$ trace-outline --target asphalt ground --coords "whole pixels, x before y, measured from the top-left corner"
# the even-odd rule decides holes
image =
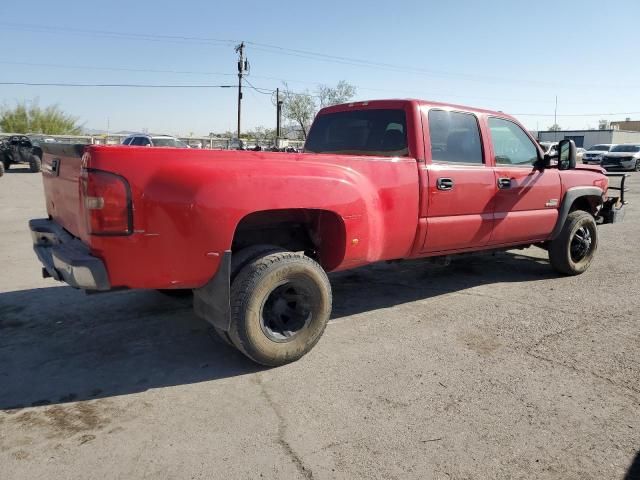
[[[349,479],[605,479],[640,478],[640,380],[639,299],[640,175],[632,174],[627,214],[624,223],[599,227],[600,249],[589,271],[578,277],[560,277],[551,271],[544,251],[534,248],[488,256],[460,258],[445,268],[418,261],[377,265],[332,275],[334,314],[324,336],[312,352],[294,364],[272,369],[260,368],[217,339],[205,323],[195,318],[188,299],[171,299],[153,291],[125,291],[90,296],[40,276],[40,266],[32,250],[27,220],[45,215],[40,175],[15,168],[0,178],[0,480],[9,479],[258,478]]]

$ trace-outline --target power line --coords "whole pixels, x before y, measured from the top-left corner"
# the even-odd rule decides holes
[[[120,83],[75,83],[53,82],[8,82],[0,81],[0,85],[33,86],[38,86],[92,88],[165,88],[186,89],[237,88],[233,85],[193,84],[142,84]],[[557,117],[599,117],[629,115],[640,115],[640,112],[605,112],[601,113],[584,113],[558,114]],[[276,90],[260,87],[254,87],[244,76],[244,79],[251,89],[266,95],[272,95]],[[553,117],[555,114],[535,113],[510,113],[514,116],[524,116]],[[319,96],[306,93],[288,91],[287,93],[291,95],[308,96],[314,98],[319,98]]]
[[[112,67],[89,65],[76,65],[45,63],[25,62],[20,62],[0,60],[0,64],[11,65],[68,69],[74,69],[86,71],[92,70],[103,71],[114,71],[144,73],[158,73],[181,74],[212,76],[231,76],[235,77],[238,74],[224,72],[179,70],[163,69],[148,69],[121,67]],[[445,96],[448,98],[457,98],[505,102],[505,101],[530,103],[520,98],[474,96],[446,93],[431,90],[428,94]],[[273,80],[285,83],[299,83],[319,86],[324,84],[320,82],[309,81],[253,74],[252,77],[260,79]],[[423,93],[416,90],[409,91],[405,90],[365,87],[358,85],[353,85],[359,90],[377,92],[388,92],[395,95],[400,94],[413,95]],[[313,97],[315,95],[303,93],[295,93],[298,95],[308,95]],[[576,104],[585,105],[584,101],[579,102],[572,102]],[[276,90],[266,90],[270,94]]]
[[[595,113],[573,114],[557,114],[558,117],[590,117],[607,116],[630,115],[636,115],[640,114],[640,112],[617,112],[615,113]],[[552,117],[556,115],[554,114],[528,113],[513,113],[510,115],[517,116],[529,116]]]
[[[552,86],[557,87],[558,83],[532,80],[511,79],[507,78],[413,67],[413,66],[398,65],[355,58],[328,54],[250,41],[243,42],[250,45],[255,49],[267,52],[346,65],[379,69],[405,73],[410,73],[433,76],[456,77],[465,80],[498,83],[517,83],[549,87]],[[88,35],[96,35],[120,38],[126,38],[153,41],[187,42],[223,46],[234,46],[239,40],[179,35],[147,34],[94,30],[8,22],[0,22],[4,26],[48,33],[58,33]],[[590,84],[564,84],[567,86],[589,88],[605,88],[614,86]],[[639,85],[616,85],[615,88],[636,89]]]
[[[143,73],[160,73],[183,74],[199,75],[224,76],[236,76],[236,74],[223,72],[199,71],[186,71],[176,70],[154,69],[147,69],[120,67],[91,66],[85,65],[70,65],[62,64],[40,63],[26,62],[4,61],[0,61],[0,64],[37,67],[57,68],[68,69],[88,70],[111,71],[136,72]]]
[[[249,87],[258,93],[266,95],[272,95],[276,90],[255,87],[246,77],[244,79],[246,83],[247,83]]]
[[[82,83],[42,82],[6,82],[0,81],[0,85],[36,86],[69,87],[93,87],[116,88],[234,88],[234,85],[210,85],[202,84],[198,85],[192,84],[133,84],[121,83],[117,84],[97,83]]]
[[[228,39],[219,39],[207,37],[199,37],[179,35],[149,34],[145,34],[126,32],[120,32],[100,30],[92,30],[69,27],[57,27],[45,25],[33,24],[26,24],[10,22],[0,22],[0,25],[7,27],[29,30],[39,32],[57,33],[106,36],[112,38],[121,38],[138,39],[152,41],[164,41],[197,43],[218,44],[226,46],[233,45],[237,41]]]

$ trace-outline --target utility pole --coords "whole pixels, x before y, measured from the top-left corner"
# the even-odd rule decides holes
[[[245,46],[244,42],[242,42],[235,47],[235,51],[239,56],[237,65],[238,71],[238,103],[237,126],[237,134],[238,140],[240,140],[241,130],[241,113],[242,91],[242,79],[248,69],[248,62],[244,55],[244,50]]]
[[[280,100],[279,89],[278,87],[276,90],[276,111],[277,115],[276,124],[276,146],[280,149],[281,126],[281,118],[283,101]]]
[[[554,119],[554,127],[555,131],[554,138],[556,141],[558,136],[557,131],[558,131],[557,126],[558,128],[557,121],[557,104],[558,98],[556,94],[555,99]]]

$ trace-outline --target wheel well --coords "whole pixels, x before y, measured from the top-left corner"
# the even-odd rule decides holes
[[[595,215],[598,207],[601,203],[601,198],[592,196],[583,196],[575,199],[570,209],[570,212],[577,210],[582,210]]]
[[[319,262],[325,270],[331,270],[337,267],[344,259],[346,244],[346,234],[344,222],[339,215],[331,211],[315,209],[280,209],[254,212],[246,216],[241,220],[236,228],[232,244],[232,252],[238,251],[249,246],[259,244],[275,245],[293,251],[302,251]]]

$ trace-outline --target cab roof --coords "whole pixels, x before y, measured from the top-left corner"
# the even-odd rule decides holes
[[[486,114],[509,118],[513,118],[512,116],[501,111],[496,111],[455,104],[439,102],[429,100],[413,99],[383,99],[381,100],[374,100],[350,102],[323,108],[319,113],[328,113],[342,111],[346,111],[352,108],[380,109],[397,108],[403,108],[408,105],[412,105],[416,107],[434,107],[446,109],[461,110],[481,114]]]

